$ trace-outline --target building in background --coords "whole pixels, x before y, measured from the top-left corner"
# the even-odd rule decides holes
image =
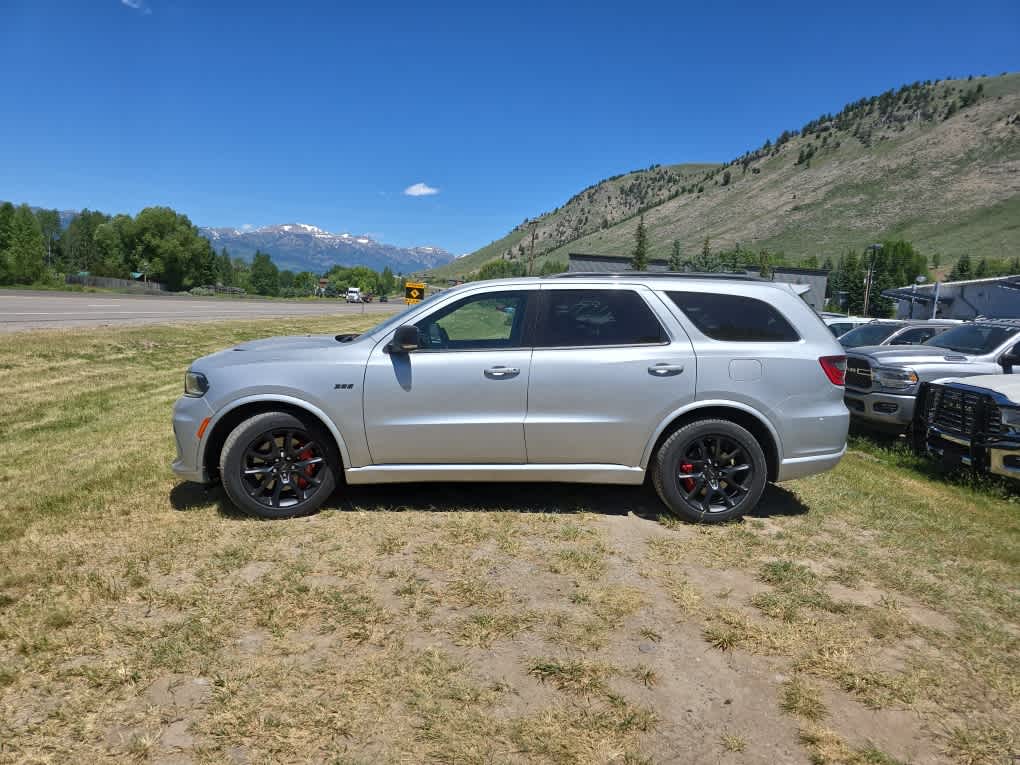
[[[773,269],[772,281],[803,285],[811,288],[801,295],[807,303],[817,311],[821,311],[825,305],[828,270],[778,266]],[[625,257],[576,253],[569,253],[568,272],[591,272],[600,273],[625,271],[630,270],[630,257]],[[669,270],[668,261],[660,259],[649,260],[647,271],[653,272],[664,272]],[[748,266],[741,270],[749,276],[759,276],[758,267]]]
[[[576,253],[570,253],[568,257],[568,272],[608,273],[612,273],[630,270],[630,258],[626,257]],[[661,259],[649,259],[648,264],[648,272],[665,272],[669,270],[667,260]]]
[[[938,301],[936,317],[941,318],[966,320],[982,316],[998,318],[1020,318],[1020,275],[1008,276],[896,288],[883,291],[882,295],[897,302],[896,314],[897,318],[931,318],[934,301]]]

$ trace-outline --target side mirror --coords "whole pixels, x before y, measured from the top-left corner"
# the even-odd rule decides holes
[[[1000,357],[999,362],[1004,374],[1012,374],[1014,365],[1020,367],[1020,342],[1011,349],[1005,353]]]
[[[420,338],[418,328],[413,325],[403,325],[397,328],[391,341],[387,346],[388,353],[407,353],[416,350],[420,347]]]

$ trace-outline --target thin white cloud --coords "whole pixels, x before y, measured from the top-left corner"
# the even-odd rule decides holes
[[[139,12],[145,15],[149,15],[152,11],[144,1],[145,0],[121,0],[121,4],[126,7]]]
[[[421,181],[408,187],[403,192],[404,195],[415,197],[434,195],[439,193],[439,189],[435,187],[431,187]]]

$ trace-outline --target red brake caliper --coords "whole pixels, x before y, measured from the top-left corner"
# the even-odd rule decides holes
[[[306,449],[299,453],[299,457],[302,461],[311,459],[315,456],[311,449]],[[309,484],[309,482],[300,476],[295,479],[300,489],[305,489]],[[316,466],[313,464],[305,466],[304,475],[310,476],[314,475]]]
[[[692,478],[686,478],[681,480],[681,483],[687,492],[691,492],[695,486],[695,480]],[[682,462],[680,466],[680,473],[685,474],[694,473],[694,465],[688,462]]]

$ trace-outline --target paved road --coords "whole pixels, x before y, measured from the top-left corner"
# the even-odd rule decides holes
[[[404,308],[403,302],[394,303],[348,304],[335,300],[307,301],[274,301],[251,299],[226,299],[166,296],[126,295],[104,293],[67,293],[0,290],[0,333],[30,329],[91,326],[132,325],[152,323],[171,323],[276,317],[339,315],[366,313],[383,314]]]

